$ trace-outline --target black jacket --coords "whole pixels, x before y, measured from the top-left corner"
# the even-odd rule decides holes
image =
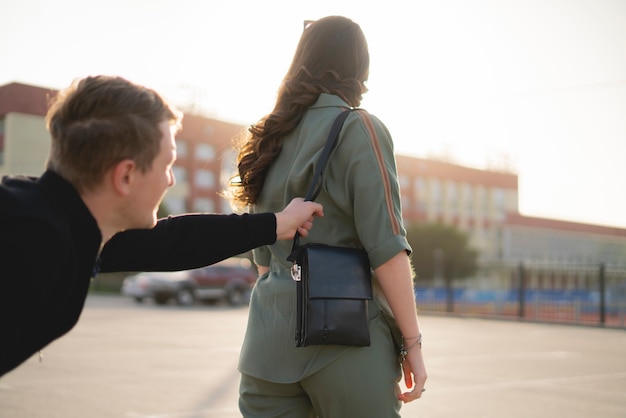
[[[200,267],[275,241],[276,217],[271,213],[248,215],[202,215],[198,214],[161,219],[153,229],[123,231],[117,234],[105,245],[98,261],[98,253],[102,238],[97,223],[73,187],[54,172],[47,171],[40,178],[4,177],[0,186],[0,376],[13,369],[55,339],[68,332],[77,322],[83,307],[91,279],[98,270],[103,272],[126,271],[156,271],[179,270]]]

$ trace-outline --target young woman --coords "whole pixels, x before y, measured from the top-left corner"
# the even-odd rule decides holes
[[[421,336],[418,324],[409,258],[410,251],[401,217],[400,196],[391,137],[383,123],[362,109],[351,112],[343,126],[337,146],[325,171],[323,188],[316,201],[323,205],[325,215],[302,243],[307,242],[362,248],[366,250],[374,273],[373,281],[383,291],[369,306],[371,343],[370,347],[324,346],[295,347],[295,284],[290,275],[290,242],[280,242],[254,250],[254,256],[261,275],[253,291],[248,326],[240,358],[240,409],[244,417],[398,417],[401,403],[421,398],[427,376],[421,350]],[[281,207],[293,197],[306,194],[315,166],[334,120],[344,109],[359,107],[369,71],[369,54],[366,40],[359,26],[348,18],[331,16],[306,24],[290,67],[280,87],[274,109],[250,129],[248,137],[240,146],[238,161],[239,175],[231,190],[235,202],[259,212],[271,211]],[[398,384],[402,369],[409,392],[400,393]],[[395,342],[391,330],[398,327],[404,342]],[[389,316],[383,313],[385,305],[390,308]],[[405,349],[399,354],[400,343]]]

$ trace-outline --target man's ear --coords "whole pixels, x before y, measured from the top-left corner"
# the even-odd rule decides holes
[[[124,196],[129,196],[134,177],[138,171],[137,167],[134,161],[129,159],[126,159],[116,164],[112,171],[112,185],[116,192]]]

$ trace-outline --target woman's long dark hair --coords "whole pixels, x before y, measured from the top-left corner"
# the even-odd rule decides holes
[[[261,119],[257,124],[250,127],[246,140],[239,146],[238,165],[239,176],[231,181],[231,198],[237,206],[248,206],[256,203],[264,183],[268,169],[281,151],[283,138],[296,128],[308,108],[315,103],[321,93],[329,93],[339,96],[352,107],[358,107],[366,89],[364,84],[369,74],[369,54],[366,40],[359,26],[351,20],[340,16],[330,16],[306,24],[290,67],[280,86],[273,111]]]

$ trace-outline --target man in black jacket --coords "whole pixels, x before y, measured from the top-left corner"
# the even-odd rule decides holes
[[[83,308],[90,281],[99,271],[162,271],[190,269],[210,264],[279,239],[292,239],[296,231],[305,236],[312,225],[313,217],[323,215],[320,204],[294,199],[282,212],[238,215],[190,214],[170,217],[157,221],[156,212],[166,190],[174,184],[172,166],[176,157],[175,135],[183,117],[154,91],[117,77],[96,76],[80,80],[57,95],[49,110],[46,120],[53,141],[46,171],[38,178],[4,177],[0,187],[0,375],[9,372],[52,341],[66,333],[76,324]]]

